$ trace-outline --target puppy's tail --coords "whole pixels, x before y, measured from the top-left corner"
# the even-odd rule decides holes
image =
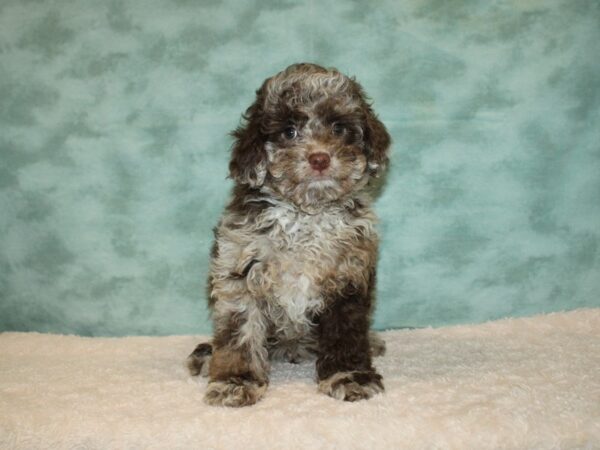
[[[192,353],[188,357],[186,361],[187,366],[189,371],[192,376],[196,376],[200,375],[205,377],[208,376],[208,372],[210,360],[212,356],[213,347],[211,343],[199,343],[196,347]]]

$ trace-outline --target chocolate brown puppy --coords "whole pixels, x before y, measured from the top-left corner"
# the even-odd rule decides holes
[[[269,359],[284,358],[293,362],[315,357],[319,391],[338,399],[352,401],[368,398],[384,390],[382,378],[372,366],[372,357],[384,353],[384,342],[369,330],[374,301],[378,237],[374,226],[376,218],[370,205],[372,181],[384,171],[388,162],[389,133],[374,113],[361,85],[338,71],[311,64],[295,64],[266,80],[256,94],[256,100],[246,111],[241,125],[235,131],[229,171],[235,183],[231,200],[216,228],[209,279],[209,304],[214,322],[213,342],[200,344],[187,360],[192,375],[203,374],[210,377],[204,400],[211,405],[242,406],[253,404],[263,396],[269,383]]]

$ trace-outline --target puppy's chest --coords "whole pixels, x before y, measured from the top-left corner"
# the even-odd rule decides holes
[[[334,268],[349,240],[352,233],[352,227],[347,224],[342,214],[338,212],[325,213],[317,215],[298,214],[290,211],[276,209],[272,212],[273,216],[271,229],[266,237],[265,248],[267,252],[266,259],[272,261],[277,261],[282,275],[293,273],[309,275],[314,278],[316,274],[330,271]]]
[[[331,213],[314,216],[298,214],[284,210],[274,210],[270,229],[263,239],[261,260],[263,261],[262,270],[254,273],[260,277],[256,281],[265,288],[265,294],[269,301],[273,320],[281,325],[286,324],[296,324],[292,328],[305,324],[308,316],[321,310],[324,304],[321,288],[324,280],[333,276],[342,254],[349,228],[340,214]]]
[[[253,288],[257,288],[273,303],[284,307],[292,315],[298,315],[318,308],[322,303],[321,293],[323,280],[333,276],[349,237],[350,229],[341,213],[334,212],[317,215],[300,214],[283,208],[272,208],[263,218],[263,223],[268,225],[268,231],[262,234],[257,242],[258,251],[256,269],[251,271],[250,282]]]

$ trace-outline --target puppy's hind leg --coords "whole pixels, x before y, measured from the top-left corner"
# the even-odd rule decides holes
[[[196,376],[200,375],[204,377],[208,376],[210,360],[212,356],[213,348],[211,343],[200,343],[188,357],[186,363],[189,371],[192,376]]]

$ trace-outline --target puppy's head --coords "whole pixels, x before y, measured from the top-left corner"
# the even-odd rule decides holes
[[[365,187],[372,177],[377,177],[386,167],[390,142],[389,134],[373,112],[361,87],[357,82],[334,69],[328,69],[312,64],[295,64],[265,81],[256,94],[256,101],[246,111],[243,124],[232,133],[235,138],[230,165],[230,175],[237,183],[245,184],[280,197],[299,206],[306,206],[335,201]]]

